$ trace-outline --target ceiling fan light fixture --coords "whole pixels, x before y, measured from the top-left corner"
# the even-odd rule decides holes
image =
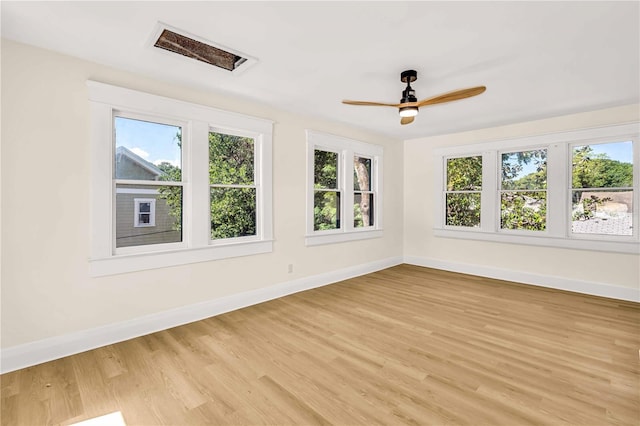
[[[406,107],[402,107],[399,109],[399,113],[400,117],[414,117],[418,115],[419,108],[415,106],[404,106]]]

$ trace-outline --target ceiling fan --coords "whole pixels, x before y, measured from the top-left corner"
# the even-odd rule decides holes
[[[402,94],[402,98],[399,103],[386,103],[362,101],[343,100],[342,103],[350,105],[375,106],[387,106],[399,108],[399,114],[401,118],[401,125],[411,124],[418,113],[420,107],[453,101],[467,98],[481,94],[486,90],[486,86],[480,86],[464,89],[457,90],[432,97],[417,102],[414,89],[409,85],[417,79],[417,71],[413,70],[407,70],[401,73],[401,82],[408,84]]]

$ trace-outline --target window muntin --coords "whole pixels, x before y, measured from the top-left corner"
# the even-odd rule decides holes
[[[628,236],[633,235],[633,201],[634,197],[633,182],[633,141],[628,141],[574,145],[571,154],[571,233],[576,234],[594,234]]]
[[[453,158],[446,159],[445,200],[445,224],[448,226],[471,227],[479,227],[481,223],[481,202],[482,180],[482,156],[473,156]]]
[[[211,130],[209,134],[209,164],[210,216],[210,240],[218,240],[243,237],[256,236],[258,232],[257,227],[257,188],[255,168],[255,140],[249,137],[232,134],[223,131]]]
[[[313,207],[314,217],[314,231],[333,230],[341,228],[341,190],[339,186],[339,179],[340,157],[339,153],[315,148],[314,153],[313,167],[314,173],[314,203]]]
[[[354,160],[353,178],[354,180],[354,228],[366,228],[374,225],[375,213],[375,196],[372,185],[372,170],[373,159],[365,156],[355,155]]]
[[[141,247],[162,244],[182,243],[182,202],[183,194],[181,150],[182,138],[182,126],[165,122],[158,118],[148,118],[116,111],[113,118],[114,139],[114,159],[113,178],[115,194],[114,212],[115,232],[114,251],[126,247]],[[154,196],[146,201],[140,201],[145,194]],[[157,185],[161,181],[164,185]]]
[[[501,154],[500,218],[500,229],[511,230],[542,231],[546,230],[547,222],[547,149],[537,149],[522,151],[506,152]]]

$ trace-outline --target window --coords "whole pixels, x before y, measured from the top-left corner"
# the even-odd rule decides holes
[[[341,191],[338,186],[339,153],[318,149],[314,149],[314,156],[314,231],[339,229],[341,213],[340,209]]]
[[[382,231],[381,210],[382,203],[381,178],[383,148],[378,146],[322,133],[307,131],[308,168],[307,231],[306,245],[314,245],[377,237],[381,236]]]
[[[154,245],[156,249],[177,248],[182,241],[182,192],[181,136],[184,123],[162,122],[156,118],[114,110],[113,117],[114,146],[115,226],[115,249],[125,248],[120,253],[144,250],[141,246]],[[152,227],[156,229],[137,229]]]
[[[445,197],[446,213],[445,217],[446,225],[450,226],[473,227],[480,227],[481,220],[482,160],[482,156],[471,156],[467,157],[451,158],[446,159],[446,180]]]
[[[155,199],[143,199],[135,198],[134,201],[134,227],[155,227]]]
[[[436,206],[436,225],[433,233],[438,236],[630,253],[640,253],[637,208],[639,179],[638,164],[640,124],[630,124],[463,146],[438,149],[434,151],[440,159],[435,170],[436,183],[442,192]]]
[[[257,235],[257,186],[254,163],[254,150],[255,142],[253,138],[229,134],[218,131],[209,131],[209,167],[211,235],[211,240],[220,240]]]
[[[354,155],[354,228],[366,228],[374,225],[375,208],[375,195],[372,184],[372,164],[373,160],[364,156]]]
[[[577,234],[633,235],[633,201],[634,197],[633,182],[633,141],[628,141],[599,144],[574,145],[572,151],[571,195],[572,199],[572,233]]]
[[[501,220],[499,228],[503,229],[537,231],[544,231],[546,227],[546,155],[546,149],[501,153],[500,216]]]
[[[91,273],[95,276],[270,252],[272,248],[271,152],[272,122],[95,82],[88,82],[92,120],[91,126],[92,156],[92,240]]]

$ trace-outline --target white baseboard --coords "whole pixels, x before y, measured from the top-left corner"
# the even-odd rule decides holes
[[[550,288],[610,298],[636,302],[640,302],[640,289],[627,288],[603,283],[585,281],[531,273],[487,267],[476,265],[442,261],[434,259],[411,256],[404,256],[404,263],[408,264],[485,277]]]
[[[319,287],[391,267],[402,263],[402,257],[394,257],[312,276],[293,280],[256,290],[235,294],[217,299],[178,308],[122,322],[37,341],[4,349],[1,353],[0,373],[5,373],[115,343],[218,315],[302,291]]]

